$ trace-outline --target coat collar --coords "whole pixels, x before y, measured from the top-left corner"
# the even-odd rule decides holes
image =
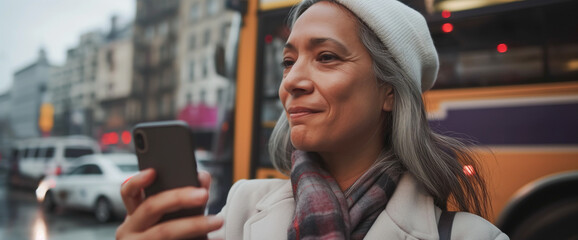
[[[282,202],[283,201],[292,200],[294,201],[293,196],[292,186],[290,180],[286,180],[277,190],[272,191],[268,194],[263,197],[263,199],[256,203],[256,210],[259,211],[263,211],[273,207],[275,207],[276,203]],[[294,206],[294,202],[293,203]]]
[[[433,202],[433,198],[422,188],[411,174],[406,173],[401,178],[395,191],[386,208],[380,215],[366,236],[366,239],[379,239],[385,236],[399,236],[400,239],[407,239],[407,235],[417,239],[438,239],[436,208]]]
[[[292,191],[291,182],[287,180],[275,190],[264,196],[256,205],[257,213],[247,220],[244,226],[244,234],[243,239],[260,240],[267,240],[274,236],[279,239],[285,239],[287,235],[287,231],[293,217],[295,207],[295,203]]]
[[[378,217],[366,236],[365,239],[381,239],[385,236],[390,236],[394,239],[438,239],[436,209],[433,203],[433,198],[420,186],[412,175],[407,173],[402,176],[394,193],[385,209]],[[250,229],[245,229],[245,233],[249,233],[253,231],[258,231],[259,235],[268,236],[282,236],[286,235],[287,227],[291,222],[295,207],[291,183],[287,179],[277,190],[273,191],[262,198],[256,205],[257,214],[252,217],[248,220]],[[254,235],[246,239],[259,239]],[[263,234],[264,229],[272,235],[267,234]],[[271,224],[273,222],[279,224]]]

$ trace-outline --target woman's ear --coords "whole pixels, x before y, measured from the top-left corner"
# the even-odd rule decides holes
[[[394,93],[394,89],[391,85],[387,84],[384,86],[383,86],[385,93],[385,98],[383,106],[382,110],[383,109],[384,111],[391,112],[393,109],[395,96]]]

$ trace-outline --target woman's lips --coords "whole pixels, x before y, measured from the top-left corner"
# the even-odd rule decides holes
[[[287,111],[291,119],[294,119],[306,116],[320,112],[320,111],[304,107],[292,107],[287,110]]]

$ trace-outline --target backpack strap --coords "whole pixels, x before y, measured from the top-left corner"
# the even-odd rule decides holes
[[[438,228],[439,238],[441,240],[449,240],[451,239],[451,235],[452,227],[454,219],[456,212],[450,211],[442,211],[438,224]]]

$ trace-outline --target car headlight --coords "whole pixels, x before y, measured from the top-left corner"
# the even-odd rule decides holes
[[[43,201],[47,191],[55,186],[55,183],[53,179],[46,179],[41,181],[35,192],[36,193],[36,197],[39,202],[41,202]]]

